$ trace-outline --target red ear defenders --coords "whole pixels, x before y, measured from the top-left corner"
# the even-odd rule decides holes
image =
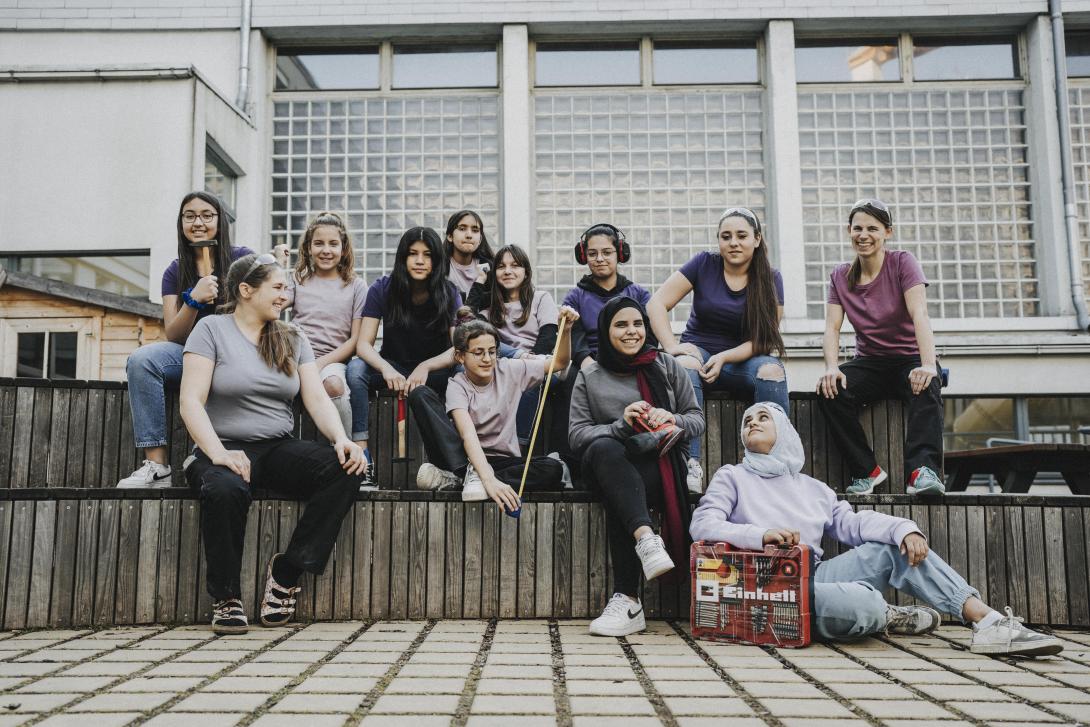
[[[612,234],[619,263],[627,263],[631,257],[631,251],[624,234],[621,230],[608,223],[597,223],[584,231],[575,247],[575,257],[578,263],[582,265],[587,264],[587,247],[588,233],[599,228],[607,228]],[[600,231],[595,234],[609,234]]]

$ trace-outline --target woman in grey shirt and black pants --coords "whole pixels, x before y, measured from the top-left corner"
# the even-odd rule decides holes
[[[255,486],[309,500],[286,550],[271,557],[259,619],[266,626],[285,624],[294,614],[302,572],[323,572],[344,518],[353,504],[365,464],[361,449],[345,433],[338,414],[320,382],[309,342],[298,329],[277,320],[286,301],[286,276],[271,255],[248,255],[234,262],[227,273],[227,303],[219,314],[199,321],[184,348],[180,403],[181,415],[197,447],[194,460],[185,471],[188,483],[200,492],[202,536],[207,564],[207,589],[214,600],[212,626],[215,633],[242,633],[248,626],[241,598],[240,576],[246,517]],[[293,439],[293,398],[301,392],[304,405],[318,428],[334,445]]]
[[[705,422],[687,374],[672,356],[663,355],[646,341],[650,325],[642,305],[624,295],[610,300],[601,310],[598,319],[598,359],[578,373],[570,406],[569,443],[573,452],[581,457],[583,476],[603,494],[615,593],[600,617],[589,625],[592,635],[622,636],[644,630],[645,620],[639,598],[640,568],[648,581],[688,562],[688,511],[684,443],[703,434]],[[649,509],[652,505],[662,514],[662,538],[653,532]]]

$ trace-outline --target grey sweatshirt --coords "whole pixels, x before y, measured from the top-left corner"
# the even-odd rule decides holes
[[[622,440],[632,435],[633,431],[623,419],[623,412],[630,403],[642,400],[635,375],[619,375],[604,369],[595,362],[579,372],[571,399],[569,423],[569,445],[574,452],[581,452],[596,439],[607,437]],[[705,420],[688,376],[672,355],[659,354],[657,364],[665,369],[670,401],[669,410],[675,414],[677,424],[684,429],[690,438],[702,435],[705,429]]]

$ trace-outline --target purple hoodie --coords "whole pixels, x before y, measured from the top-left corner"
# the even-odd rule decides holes
[[[836,493],[824,483],[803,474],[763,478],[742,466],[726,465],[716,472],[691,519],[690,533],[694,541],[726,542],[739,549],[762,550],[764,532],[774,528],[798,529],[802,543],[809,545],[819,559],[822,555],[821,540],[825,534],[838,541],[854,547],[870,541],[899,546],[907,534],[921,531],[913,521],[872,511],[855,512],[848,502],[837,499]]]

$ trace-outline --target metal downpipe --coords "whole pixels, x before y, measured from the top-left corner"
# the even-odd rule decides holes
[[[1067,83],[1066,54],[1061,0],[1049,0],[1049,7],[1052,33],[1055,74],[1055,89],[1059,127],[1059,139],[1065,226],[1069,268],[1071,280],[1071,293],[1079,328],[1083,332],[1090,330],[1090,314],[1087,309],[1085,291],[1082,279],[1080,242],[1074,184],[1073,162]]]
[[[243,113],[249,114],[248,108],[250,95],[249,66],[250,44],[250,36],[252,21],[252,0],[242,0],[240,22],[240,38],[239,77],[237,96],[235,104]]]

